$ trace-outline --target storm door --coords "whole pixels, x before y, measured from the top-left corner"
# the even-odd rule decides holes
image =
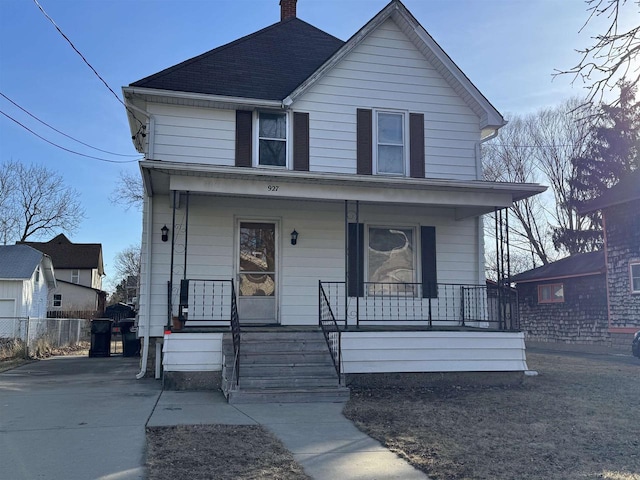
[[[277,322],[276,310],[277,306],[276,237],[276,224],[268,222],[250,222],[240,221],[239,226],[239,256],[237,265],[238,279],[238,311],[241,324],[272,324]]]

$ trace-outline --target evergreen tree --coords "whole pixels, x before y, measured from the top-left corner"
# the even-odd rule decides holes
[[[571,188],[570,207],[577,211],[586,202],[599,197],[608,189],[617,184],[620,179],[639,168],[640,164],[640,102],[635,101],[636,87],[630,83],[620,82],[620,100],[614,105],[600,104],[599,113],[591,129],[591,140],[584,154],[573,159],[574,171],[573,178],[570,182]],[[571,254],[596,250],[602,246],[602,230],[600,213],[596,212],[588,215],[594,228],[581,231],[562,228],[554,229],[553,240],[555,248],[565,247]]]

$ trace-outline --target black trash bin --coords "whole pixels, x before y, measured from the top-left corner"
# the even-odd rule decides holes
[[[140,340],[137,336],[136,332],[131,330],[135,324],[135,319],[124,319],[119,321],[119,324],[122,341],[123,355],[125,357],[136,357],[140,355]]]
[[[89,357],[109,357],[111,352],[111,330],[113,321],[110,319],[101,318],[91,320],[91,343],[89,353]]]

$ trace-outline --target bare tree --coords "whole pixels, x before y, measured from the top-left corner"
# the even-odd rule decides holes
[[[534,151],[531,141],[529,129],[526,120],[520,117],[514,117],[501,131],[497,140],[486,144],[483,148],[484,175],[486,180],[495,181],[514,182],[539,183],[542,176],[532,160]],[[537,258],[541,263],[546,264],[550,262],[547,221],[544,208],[539,196],[534,196],[516,202],[510,210],[517,221],[517,225],[511,225],[509,233],[511,242],[513,246],[529,252]],[[491,236],[491,228],[486,229]]]
[[[579,215],[570,202],[574,195],[574,182],[576,168],[572,160],[587,150],[591,136],[591,121],[594,117],[577,97],[554,107],[524,116],[515,116],[500,132],[500,136],[482,148],[486,179],[496,181],[525,182],[536,182],[550,185],[550,194],[518,201],[510,211],[516,221],[511,223],[509,232],[512,245],[516,252],[522,253],[532,266],[544,264],[555,259],[557,254],[576,253],[569,246],[555,241],[555,232],[567,229],[588,230],[593,227],[590,219]],[[488,229],[489,236],[493,233]]]
[[[109,198],[112,203],[123,205],[127,210],[132,207],[139,209],[141,209],[144,198],[144,191],[142,181],[139,175],[129,172],[121,171],[119,175],[119,182]]]
[[[558,70],[556,75],[563,74],[574,75],[572,83],[579,79],[585,84],[589,91],[587,102],[601,101],[606,89],[611,91],[622,78],[636,85],[640,80],[640,66],[635,63],[640,54],[640,0],[585,0],[587,5],[588,18],[581,30],[588,24],[596,18],[605,18],[609,21],[607,30],[602,34],[592,37],[593,44],[577,51],[581,56],[580,61],[573,67],[567,70]],[[635,24],[628,31],[621,31],[620,24],[620,19],[634,19]]]
[[[7,196],[3,200],[3,213],[7,219],[3,233],[5,243],[16,240],[24,241],[34,236],[38,237],[57,232],[61,230],[70,233],[76,230],[84,216],[84,212],[78,200],[79,194],[75,189],[65,185],[62,176],[40,165],[31,165],[27,166],[19,162],[12,161],[1,164],[0,170],[7,179],[10,187],[7,191]]]
[[[114,267],[119,278],[125,279],[129,276],[139,276],[140,271],[141,253],[140,245],[131,245],[116,254]]]
[[[14,173],[16,162],[9,161],[0,165],[0,241],[5,245],[9,242],[10,233],[14,230],[18,218],[17,213],[13,207],[15,201],[16,183],[16,179]]]

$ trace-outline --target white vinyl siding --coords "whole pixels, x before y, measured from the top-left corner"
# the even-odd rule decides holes
[[[204,371],[222,371],[222,342],[223,334],[219,333],[173,333],[169,335],[165,335],[163,345],[163,367],[165,371],[179,371],[183,372]]]
[[[167,105],[149,104],[148,109],[150,113],[154,115],[153,150],[151,158],[157,160],[229,166],[233,166],[235,161],[235,111]]]
[[[477,179],[475,148],[480,138],[479,118],[465,103],[399,29],[390,18],[368,37],[294,103],[297,110],[310,112],[310,170],[320,172],[356,173],[356,108],[364,108],[398,110],[425,113],[425,170],[427,178]]]
[[[318,281],[344,281],[345,256],[344,221],[344,204],[340,202],[314,202],[242,198],[228,198],[192,195],[189,206],[188,253],[186,278],[233,279],[236,250],[234,228],[237,219],[278,219],[280,223],[279,292],[279,307],[280,323],[284,325],[318,325]],[[482,274],[478,269],[477,252],[478,234],[477,219],[458,221],[452,220],[452,210],[409,206],[361,205],[360,222],[372,225],[427,225],[436,226],[438,281],[442,283],[477,283]],[[171,225],[171,211],[167,196],[157,196],[154,203],[152,284],[150,309],[152,326],[151,336],[161,336],[167,321],[167,283],[169,279],[171,242],[161,242],[159,231],[164,224]],[[179,281],[183,276],[185,239],[184,232],[185,210],[184,206],[176,211],[176,253],[174,259],[174,304],[177,312]],[[146,316],[147,300],[144,289],[141,295],[141,316]],[[297,245],[291,246],[289,234],[294,228],[299,234]],[[143,244],[143,279],[147,268],[145,252],[147,245]]]
[[[469,372],[522,371],[528,370],[526,362],[524,338],[523,333],[501,332],[342,332],[342,373],[424,372],[442,372],[465,371]]]

